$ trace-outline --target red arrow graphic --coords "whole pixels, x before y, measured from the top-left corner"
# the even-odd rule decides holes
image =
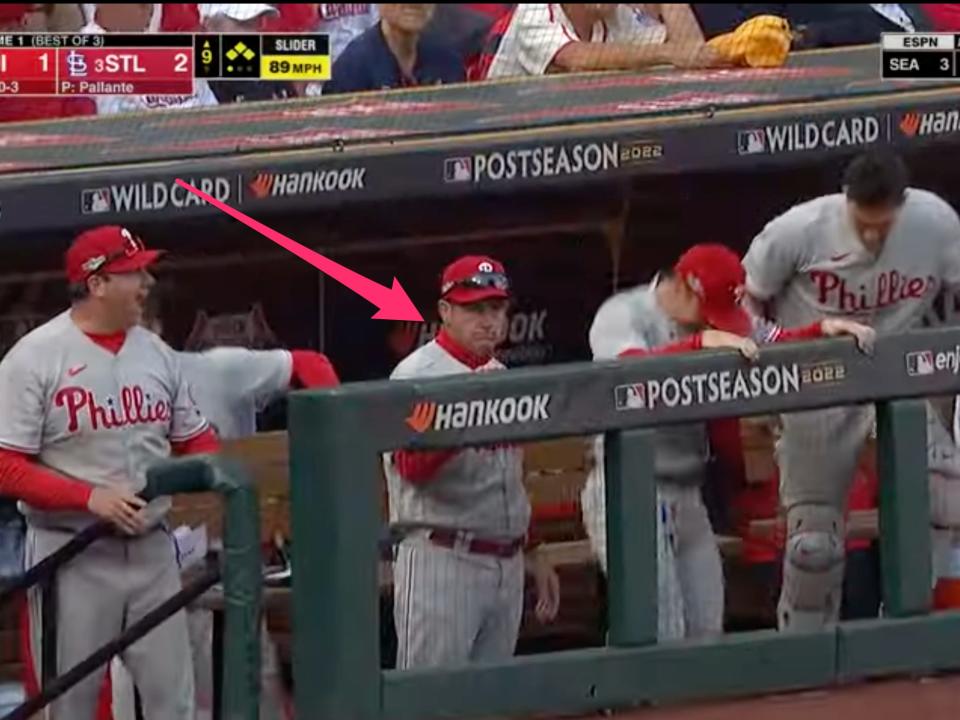
[[[391,287],[387,288],[331,260],[257,221],[243,213],[221,202],[178,178],[176,183],[205,201],[269,239],[332,278],[370,302],[380,309],[372,317],[373,319],[423,322],[423,318],[395,276]]]

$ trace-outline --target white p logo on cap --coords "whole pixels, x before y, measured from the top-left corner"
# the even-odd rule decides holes
[[[492,272],[494,269],[491,263],[487,262],[481,262],[478,267],[478,271],[487,273]]]

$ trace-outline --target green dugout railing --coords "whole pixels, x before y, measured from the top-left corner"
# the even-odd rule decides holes
[[[41,692],[4,715],[4,720],[15,720],[38,717],[48,705],[92,673],[101,672],[109,661],[222,580],[225,603],[225,633],[221,679],[223,690],[222,713],[216,717],[232,720],[258,720],[260,685],[260,631],[261,566],[259,505],[256,486],[242,463],[218,456],[194,456],[159,462],[147,471],[147,484],[140,496],[146,500],[186,493],[214,492],[223,496],[224,514],[223,558],[219,564],[211,564],[184,588],[155,607],[117,636],[57,677],[56,646],[56,623],[71,620],[57,617],[51,601],[57,570],[93,544],[114,533],[113,527],[103,521],[91,525],[46,559],[0,589],[0,595],[6,597],[39,583],[47,588],[50,594],[44,594]]]
[[[849,339],[765,347],[753,366],[731,352],[711,352],[600,364],[576,364],[420,381],[366,383],[293,395],[290,408],[293,545],[294,677],[297,716],[320,720],[393,720],[581,712],[664,701],[742,695],[830,685],[859,678],[960,668],[960,613],[931,613],[931,571],[924,397],[960,392],[960,330],[939,329],[879,338],[873,356],[862,356]],[[607,647],[520,657],[501,664],[409,671],[382,671],[379,664],[378,571],[380,452],[401,447],[433,448],[595,434],[606,434],[610,634]],[[655,426],[720,417],[757,415],[855,403],[877,404],[884,619],[844,623],[832,629],[805,635],[769,631],[734,634],[706,642],[656,643],[655,514],[651,435]]]

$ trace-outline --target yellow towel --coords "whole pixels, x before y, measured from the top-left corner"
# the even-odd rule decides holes
[[[789,53],[792,37],[788,21],[781,17],[770,15],[760,15],[746,21],[733,31],[711,39],[708,44],[735,65],[750,67],[779,67],[784,64]]]

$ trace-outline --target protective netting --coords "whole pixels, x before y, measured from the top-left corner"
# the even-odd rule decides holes
[[[198,81],[193,96],[6,98],[0,100],[0,119],[12,121],[71,116],[74,122],[7,130],[0,152],[0,170],[88,166],[159,159],[210,157],[308,147],[332,147],[413,138],[513,130],[541,126],[672,114],[896,91],[897,85],[879,80],[877,47],[827,54],[796,54],[799,49],[878,41],[880,31],[896,28],[882,17],[844,38],[819,39],[800,20],[769,15],[751,17],[732,6],[594,4],[447,5],[387,5],[382,19],[377,5],[286,6],[240,21],[257,31],[329,32],[332,40],[333,76],[329,82]],[[252,14],[227,4],[201,7],[161,4],[147,31],[188,32],[222,28],[238,31],[223,18]],[[86,5],[86,33],[137,22],[113,10],[94,16]],[[78,17],[61,10],[42,21],[61,31],[77,30]],[[419,49],[414,65],[401,70],[415,55],[392,54],[397,32]],[[871,134],[876,129],[862,128],[847,131]],[[22,28],[11,20],[5,28]]]

